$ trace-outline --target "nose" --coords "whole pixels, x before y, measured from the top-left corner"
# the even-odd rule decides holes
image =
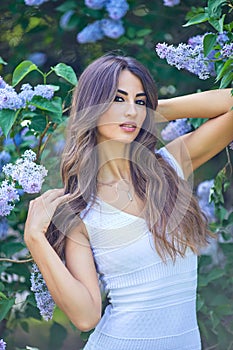
[[[126,104],[126,108],[125,113],[126,116],[130,116],[135,117],[137,113],[136,106],[134,102],[133,103],[131,102],[130,104],[130,102]]]

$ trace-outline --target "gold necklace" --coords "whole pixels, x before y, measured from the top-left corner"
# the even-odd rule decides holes
[[[114,184],[116,183],[112,184],[104,183],[100,181],[97,180],[97,181],[99,184],[107,186],[112,187],[115,185],[116,185],[116,192],[118,191],[122,191],[126,192],[130,201],[133,201],[133,198],[131,194],[130,189],[127,190],[121,189],[118,188],[118,183]],[[128,182],[127,180],[123,179],[121,180],[119,181],[123,181],[122,180]]]

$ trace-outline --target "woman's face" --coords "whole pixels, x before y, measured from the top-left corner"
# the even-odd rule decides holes
[[[113,140],[125,143],[131,143],[137,136],[146,117],[146,96],[140,79],[129,71],[124,69],[120,74],[118,88],[114,101],[106,112],[101,115],[97,123],[97,142],[100,143],[100,142]]]

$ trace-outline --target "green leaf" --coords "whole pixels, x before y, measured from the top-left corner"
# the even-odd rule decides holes
[[[203,47],[204,45],[204,56],[207,56],[213,49],[216,42],[217,36],[216,34],[208,34],[204,36]]]
[[[148,35],[153,31],[151,29],[147,28],[139,30],[138,30],[136,34],[137,37],[143,37]]]
[[[4,109],[0,110],[0,126],[2,130],[4,135],[7,136],[17,117],[17,111],[12,110],[8,109]]]
[[[221,16],[222,10],[222,6],[228,2],[225,0],[209,0],[208,3],[208,11],[209,17],[214,18],[219,18]]]
[[[51,327],[50,330],[49,345],[50,349],[60,349],[62,346],[63,342],[67,336],[67,330],[60,324],[56,322],[54,322]]]
[[[6,256],[11,256],[16,253],[20,251],[25,248],[25,245],[23,243],[17,242],[5,242],[7,243],[3,243],[1,247],[1,251],[5,253]]]
[[[7,65],[7,61],[6,63],[0,55],[0,64]]]
[[[54,67],[52,67],[52,70],[60,77],[61,77],[74,86],[78,84],[76,83],[78,82],[77,77],[72,67],[67,65],[63,63],[59,63]]]
[[[217,82],[223,77],[225,73],[232,70],[231,64],[232,66],[233,64],[233,59],[228,59],[223,65],[221,69],[220,69],[216,78],[216,82]]]
[[[190,19],[187,23],[182,26],[185,27],[196,24],[205,22],[210,19],[209,18],[208,13],[204,13],[206,12],[202,13],[196,15]]]
[[[30,105],[32,105],[39,109],[46,111],[52,112],[54,113],[58,113],[58,115],[61,115],[62,113],[62,99],[59,97],[54,97],[50,100],[47,100],[47,99],[40,96],[34,96],[30,102]]]
[[[219,32],[223,32],[224,26],[225,15],[223,15],[219,20],[217,19],[211,18],[209,19],[209,23],[213,26],[215,30]]]
[[[37,66],[33,63],[30,61],[26,60],[22,62],[21,62],[15,69],[13,73],[12,82],[13,86],[17,85],[23,78],[31,72],[35,70],[38,70]]]
[[[12,298],[8,299],[1,299],[0,302],[0,321],[1,321],[5,318],[7,314],[14,304],[15,302],[15,298]]]
[[[214,269],[209,273],[207,277],[209,283],[210,282],[214,280],[218,279],[223,276],[224,276],[225,273],[224,270],[216,268]]]
[[[47,125],[45,116],[41,115],[37,115],[32,119],[29,127],[34,130],[40,133],[42,133],[46,127],[46,125]]]
[[[232,83],[233,79],[233,72],[229,71],[231,72],[229,72],[225,75],[224,76],[221,81],[220,86],[220,90],[221,88],[225,88],[227,87]]]

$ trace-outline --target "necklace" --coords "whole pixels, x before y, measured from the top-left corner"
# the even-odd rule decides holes
[[[112,184],[104,183],[100,181],[97,180],[98,183],[105,186],[114,187],[116,184],[116,192],[118,191],[122,191],[126,192],[130,201],[133,201],[133,198],[131,194],[130,189],[124,190],[126,189],[119,189],[118,187],[118,183],[114,184],[116,183]],[[128,182],[127,180],[123,179],[119,181],[123,181]]]

